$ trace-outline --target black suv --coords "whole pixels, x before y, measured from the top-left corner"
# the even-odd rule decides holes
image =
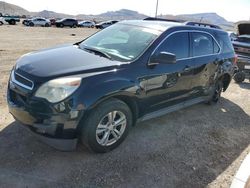
[[[226,90],[233,76],[235,57],[232,45],[227,33],[221,30],[187,25],[173,22],[155,21],[123,21],[105,29],[76,44],[30,53],[21,57],[17,62],[11,73],[8,89],[8,103],[10,113],[19,121],[38,135],[38,137],[58,149],[69,150],[73,149],[79,140],[94,152],[106,152],[115,148],[125,139],[130,129],[138,121],[148,120],[185,107],[202,102],[215,103],[219,100],[221,92]]]
[[[59,20],[55,22],[56,27],[62,27],[60,28],[66,27],[70,27],[72,28],[75,27],[73,28],[77,27],[78,23],[78,21],[74,19],[66,18]]]
[[[111,21],[107,21],[99,23],[95,25],[96,29],[104,29],[116,23],[118,23],[118,21],[112,20]]]
[[[237,36],[235,40],[234,38],[233,44],[235,51],[238,57],[238,61],[237,63],[238,69],[235,74],[234,79],[237,83],[241,83],[242,82],[246,79],[249,79],[250,82],[250,22],[241,22],[237,24],[238,35]]]

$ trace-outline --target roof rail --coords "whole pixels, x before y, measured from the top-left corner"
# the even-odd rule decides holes
[[[198,22],[188,21],[189,22],[185,22],[185,25],[193,26],[206,27],[218,29],[222,29],[220,26],[212,24]]]
[[[181,23],[179,22],[184,22],[184,20],[178,20],[170,19],[158,18],[152,17],[148,17],[142,20],[153,21],[163,21],[172,22],[176,22]]]

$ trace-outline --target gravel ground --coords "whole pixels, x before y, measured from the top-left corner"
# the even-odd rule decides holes
[[[250,82],[239,85],[232,83],[220,102],[216,105],[209,106],[203,104],[197,105],[148,121],[139,124],[133,128],[125,142],[118,149],[106,154],[94,154],[79,145],[74,152],[60,152],[36,140],[32,134],[12,119],[8,112],[5,99],[6,88],[9,72],[17,58],[24,53],[34,50],[58,44],[79,41],[97,30],[87,29],[29,28],[18,26],[1,26],[0,31],[0,114],[0,187],[86,187],[90,188],[103,187],[186,187],[190,188],[203,187],[229,187],[233,178],[243,159],[250,150]]]

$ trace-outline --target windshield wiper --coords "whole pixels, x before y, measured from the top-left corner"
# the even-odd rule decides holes
[[[93,52],[107,58],[111,60],[112,60],[112,57],[108,54],[107,53],[95,48],[84,46],[83,45],[83,49],[89,51],[89,52]]]

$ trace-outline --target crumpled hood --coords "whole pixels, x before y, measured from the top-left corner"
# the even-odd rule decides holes
[[[109,59],[93,54],[81,49],[76,45],[68,45],[59,47],[42,50],[24,55],[18,60],[16,66],[16,71],[21,70],[21,71],[37,77],[54,77],[62,75],[72,75],[76,73],[80,73],[91,70],[95,71],[95,69],[99,69],[107,67],[120,66],[121,62],[109,60]]]
[[[237,24],[237,27],[238,35],[250,35],[250,22],[241,22]]]

